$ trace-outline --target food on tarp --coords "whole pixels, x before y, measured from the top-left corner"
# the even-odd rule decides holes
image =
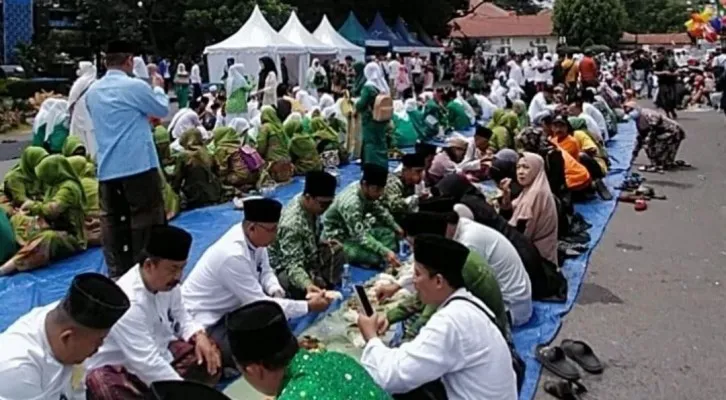
[[[347,330],[347,337],[350,342],[357,348],[365,348],[366,342],[357,326],[351,327]]]
[[[321,340],[315,337],[309,335],[305,335],[300,339],[298,340],[300,347],[311,351],[318,350],[322,350],[326,347],[321,341]]]

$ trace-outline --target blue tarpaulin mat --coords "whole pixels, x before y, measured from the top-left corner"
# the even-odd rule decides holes
[[[620,186],[630,167],[636,131],[634,123],[619,125],[619,133],[607,144],[612,166],[606,181],[615,199],[609,201],[595,200],[585,204],[578,204],[574,207],[593,226],[589,231],[591,237],[590,250],[577,258],[567,260],[562,267],[569,284],[568,301],[563,304],[535,302],[533,317],[527,324],[514,330],[515,346],[527,365],[527,372],[520,399],[533,399],[542,366],[533,358],[535,345],[548,343],[554,338],[562,323],[562,318],[572,307],[582,284],[591,253],[603,235],[606,226],[615,209],[619,191],[613,188]],[[101,249],[93,248],[75,256],[52,264],[39,270],[0,278],[0,300],[4,306],[0,310],[0,332],[4,330],[18,318],[35,307],[45,305],[61,298],[75,275],[84,272],[107,273]],[[184,228],[192,234],[194,239],[185,275],[189,273],[204,251],[235,223],[241,221],[243,213],[234,209],[231,203],[227,203],[181,213],[171,224]],[[302,190],[302,180],[296,179],[291,183],[277,188],[274,196],[284,204]],[[339,190],[360,177],[360,169],[356,163],[339,169]],[[296,335],[301,332],[319,316],[310,315],[291,322]],[[363,282],[374,276],[375,272],[353,267],[350,272],[354,281]]]

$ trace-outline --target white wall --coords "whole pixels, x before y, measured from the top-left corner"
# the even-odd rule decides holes
[[[479,40],[490,45],[490,52],[499,52],[503,49],[507,49],[507,51],[513,51],[520,54],[529,51],[535,51],[535,47],[531,47],[531,43],[537,46],[546,46],[549,53],[550,52],[554,52],[557,45],[557,37],[553,36],[547,37],[512,37],[508,38],[504,37],[480,38]]]

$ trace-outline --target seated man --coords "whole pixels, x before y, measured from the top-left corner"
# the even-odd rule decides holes
[[[501,291],[493,270],[477,252],[470,250],[462,271],[465,286],[471,293],[485,304],[495,315],[498,328],[509,337],[510,325]],[[402,225],[410,241],[415,241],[414,237],[420,234],[433,234],[441,236],[446,235],[451,217],[441,214],[425,212],[407,214],[403,219]],[[417,295],[411,295],[419,301],[407,299],[394,308],[388,311],[386,316],[390,324],[407,319],[415,314],[420,313],[410,326],[406,330],[406,337],[411,338],[416,336],[419,331],[436,311],[437,307],[430,305],[423,305]],[[407,280],[412,280],[414,277],[401,277],[398,283],[381,286],[377,291],[377,295],[382,298],[391,296],[402,287],[408,287]]]
[[[297,339],[293,336],[282,309],[279,304],[263,300],[244,306],[227,317],[230,345],[238,368],[248,383],[257,390],[267,396],[274,396],[277,400],[320,399],[357,399],[386,400],[391,398],[373,380],[363,367],[354,359],[347,355],[332,351],[313,352],[300,348]]]
[[[129,299],[112,280],[100,274],[84,273],[75,277],[64,299],[32,310],[19,319],[0,335],[0,375],[2,379],[0,386],[0,399],[69,399],[73,397],[72,378],[74,365],[83,363],[85,359],[96,352],[111,328],[129,308]]]
[[[490,141],[493,135],[492,130],[485,126],[477,125],[474,138],[467,138],[467,147],[462,160],[456,167],[456,173],[462,173],[471,174],[480,179],[484,178],[493,155],[490,145]]]
[[[402,168],[400,172],[388,175],[382,202],[395,218],[405,213],[410,211],[416,206],[418,199],[416,192],[416,186],[422,181],[425,165],[425,160],[422,154],[415,153],[413,154],[407,154],[402,157]]]
[[[361,181],[352,183],[336,198],[324,217],[322,239],[327,240],[336,240],[343,244],[346,255],[350,263],[379,267],[385,261],[394,266],[400,265],[395,252],[398,246],[397,236],[402,237],[403,233],[391,214],[380,202],[386,184],[388,172],[386,168],[372,164],[364,164],[362,168],[363,172]]]
[[[375,314],[371,317],[359,315],[358,326],[367,343],[362,354],[361,363],[379,385],[389,393],[408,395],[403,398],[423,398],[412,392],[430,382],[441,379],[448,400],[477,399],[517,400],[517,385],[508,344],[493,321],[495,316],[485,305],[465,288],[462,270],[470,252],[464,245],[437,235],[422,234],[416,237],[414,244],[414,281],[422,301],[438,309],[414,340],[397,348],[389,348],[377,337],[378,333],[386,324],[384,318]]]
[[[279,303],[285,311],[287,318],[295,318],[306,314],[311,311],[324,311],[331,303],[321,294],[312,294],[308,300],[290,300],[284,298],[285,293],[270,265],[266,247],[274,241],[282,206],[279,202],[271,199],[251,199],[244,202],[245,220],[240,224],[236,224],[217,241],[206,250],[182,286],[182,291],[184,304],[196,322],[202,325],[221,348],[222,354],[222,364],[224,368],[233,368],[234,364],[229,347],[224,319],[225,315],[244,305],[260,300],[269,299]]]
[[[85,363],[87,368],[86,385],[88,397],[95,400],[144,399],[152,382],[189,379],[211,385],[217,384],[220,358],[218,349],[207,336],[203,326],[195,321],[184,308],[179,285],[193,239],[188,232],[174,226],[154,226],[151,231],[149,240],[142,255],[143,261],[133,267],[116,282],[130,299],[131,308],[115,326],[99,351]]]
[[[336,178],[328,173],[321,171],[312,171],[306,175],[304,191],[293,198],[283,210],[278,227],[277,237],[270,247],[269,252],[271,262],[283,287],[293,298],[302,299],[308,293],[316,293],[324,289],[331,289],[340,283],[343,266],[346,261],[342,245],[336,242],[321,242],[319,238],[319,216],[323,214],[333,201],[337,184]]]

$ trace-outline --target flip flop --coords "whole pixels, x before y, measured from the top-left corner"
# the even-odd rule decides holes
[[[568,381],[548,381],[544,383],[544,388],[545,392],[556,398],[563,400],[577,400],[581,398],[578,395],[577,391],[573,390],[572,384]]]
[[[566,339],[561,342],[561,347],[566,356],[574,361],[584,370],[592,374],[599,374],[603,372],[603,365],[599,358],[595,354],[589,345],[583,341]]]
[[[567,360],[566,354],[561,347],[553,346],[538,345],[536,348],[535,357],[541,363],[544,368],[561,378],[570,381],[575,381],[580,379],[580,372],[574,364]]]

